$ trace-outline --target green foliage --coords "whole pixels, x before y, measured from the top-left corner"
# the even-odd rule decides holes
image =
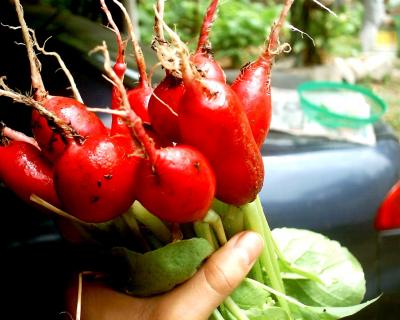
[[[354,314],[376,301],[379,297],[360,304],[365,294],[365,283],[363,270],[354,256],[337,242],[333,241],[322,235],[309,230],[289,228],[281,228],[272,230],[273,238],[285,258],[293,266],[312,273],[323,281],[322,282],[306,278],[299,274],[285,274],[283,279],[285,286],[286,294],[280,293],[268,286],[252,279],[246,278],[242,283],[230,296],[249,320],[260,320],[264,319],[275,320],[334,320],[343,318]],[[225,319],[235,319],[229,306],[223,304],[219,309]],[[289,306],[291,315],[274,301],[277,295],[286,300]]]
[[[112,268],[110,271],[115,286],[125,293],[137,296],[147,296],[165,292],[170,290],[177,285],[189,279],[197,270],[202,263],[212,252],[212,248],[206,239],[195,238],[178,241],[170,243],[163,247],[143,254],[135,252],[123,247],[114,247],[112,250]]]
[[[357,55],[360,51],[359,33],[362,23],[363,8],[362,3],[356,2],[340,6],[332,9],[338,16],[335,16],[322,9],[314,4],[310,4],[311,0],[298,0],[293,6],[291,11],[292,17],[291,22],[295,27],[308,34],[314,41],[307,38],[298,33],[293,33],[291,41],[293,52],[298,56],[298,65],[305,65],[318,64],[324,61],[327,56],[336,56],[347,57]]]
[[[278,16],[282,6],[278,5],[267,7],[265,4],[257,3],[247,0],[231,1],[224,2],[221,6],[219,14],[213,29],[211,39],[214,51],[216,52],[216,58],[221,59],[228,56],[232,61],[232,65],[236,67],[240,66],[244,63],[255,57],[259,50],[246,50],[254,47],[261,47],[265,41],[269,32],[272,23]]]
[[[211,43],[217,59],[227,61],[233,67],[239,67],[257,55],[258,51],[253,49],[262,46],[267,36],[273,20],[277,18],[281,8],[280,4],[268,6],[264,4],[248,0],[221,0],[219,6],[218,14],[211,32]],[[181,38],[188,43],[190,48],[194,49],[196,45],[203,16],[209,4],[209,0],[189,1],[170,0],[165,2],[165,20],[169,26],[175,26]],[[147,45],[150,43],[153,35],[153,26],[154,20],[153,5],[153,1],[139,1],[139,21],[141,29],[142,40]]]

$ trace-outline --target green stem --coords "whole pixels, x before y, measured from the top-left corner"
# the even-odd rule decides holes
[[[259,260],[257,260],[253,266],[248,276],[253,279],[262,283],[264,282],[264,278],[261,266]]]
[[[197,220],[194,224],[194,230],[197,236],[205,239],[210,243],[214,250],[214,251],[218,249],[219,247],[217,240],[209,224],[204,222],[198,221]]]
[[[224,226],[222,222],[221,218],[214,210],[210,209],[207,214],[205,218],[204,217],[203,222],[208,223],[210,224],[212,228],[216,235],[220,245],[222,246],[223,245],[227,242],[227,238],[225,233]]]
[[[137,239],[141,246],[145,251],[149,251],[150,249],[149,243],[148,243],[146,239],[141,232],[140,229],[139,225],[137,221],[134,216],[135,215],[130,214],[130,209],[128,209],[128,210],[125,214],[121,216],[121,218],[132,232],[133,233],[135,238]]]
[[[214,199],[212,205],[213,210],[215,210],[219,215],[223,217],[229,209],[232,206],[219,200],[215,198]]]
[[[304,270],[298,268],[292,265],[291,262],[287,261],[285,257],[283,255],[275,241],[273,242],[275,249],[275,253],[276,253],[279,260],[284,267],[285,268],[291,272],[299,275],[304,277],[305,278],[321,284],[325,284],[321,278],[314,274]]]
[[[210,320],[225,320],[221,313],[220,313],[218,309],[215,309],[212,314],[210,318]]]
[[[230,205],[222,219],[225,230],[228,237],[229,238],[233,237],[236,234],[244,230],[244,214],[242,210],[238,207],[231,205]]]
[[[273,258],[271,262],[275,273],[278,275],[279,287],[281,288],[281,292],[285,293],[282,277],[281,278],[279,264],[277,259],[278,257],[276,251],[276,247],[275,242],[272,236],[271,230],[269,226],[268,222],[265,216],[263,208],[260,200],[258,195],[255,201],[256,211],[258,215],[258,219],[261,223],[263,234],[264,239],[265,239],[270,256]]]
[[[256,203],[259,199],[254,202],[249,203],[241,207],[244,212],[245,223],[250,230],[257,232],[264,237],[265,245],[259,258],[261,265],[266,272],[272,288],[284,294],[285,292],[276,255],[274,249],[273,243],[271,242],[272,236],[269,227],[265,229],[265,226],[269,226],[262,221],[266,219],[262,211],[260,213]],[[279,304],[290,316],[291,313],[287,301],[280,296],[276,296]]]
[[[264,284],[258,282],[252,279],[247,278],[246,277],[244,281],[249,282],[258,287],[268,292],[273,294],[278,297],[280,297],[291,303],[300,307],[306,307],[306,305],[293,298],[274,289]]]
[[[157,217],[152,214],[146,209],[137,201],[135,201],[129,210],[132,212],[136,219],[150,230],[158,239],[164,243],[169,243],[171,240],[171,232],[164,223]]]
[[[243,311],[234,301],[229,295],[224,301],[224,304],[231,313],[239,320],[249,320],[249,319]]]

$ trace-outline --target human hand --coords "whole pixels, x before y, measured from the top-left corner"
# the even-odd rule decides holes
[[[81,302],[81,320],[88,320],[112,320],[126,319],[133,320],[139,319],[144,320],[175,320],[179,319],[198,320],[208,319],[211,314],[241,282],[250,270],[261,251],[263,246],[263,240],[259,235],[253,232],[246,231],[238,234],[233,237],[222,247],[208,258],[206,262],[191,279],[165,294],[147,298],[136,298],[116,291],[100,283],[84,283]],[[77,302],[77,287],[68,290],[67,305],[70,314],[75,314]]]

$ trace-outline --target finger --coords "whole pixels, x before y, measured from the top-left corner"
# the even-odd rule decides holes
[[[168,313],[168,319],[207,319],[210,315],[241,282],[249,272],[261,251],[264,243],[262,237],[256,233],[247,231],[235,236],[224,246],[212,255],[197,273],[188,281],[168,294],[163,300],[162,306],[159,311]]]

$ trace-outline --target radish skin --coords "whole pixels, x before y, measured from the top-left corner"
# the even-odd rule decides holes
[[[286,0],[284,7],[277,22],[273,26],[269,37],[267,45],[260,56],[253,62],[242,68],[240,73],[231,86],[233,90],[240,98],[242,103],[251,127],[255,141],[260,148],[268,134],[270,126],[272,112],[271,99],[271,70],[274,57],[278,52],[277,48],[280,29],[281,29],[294,0]]]

